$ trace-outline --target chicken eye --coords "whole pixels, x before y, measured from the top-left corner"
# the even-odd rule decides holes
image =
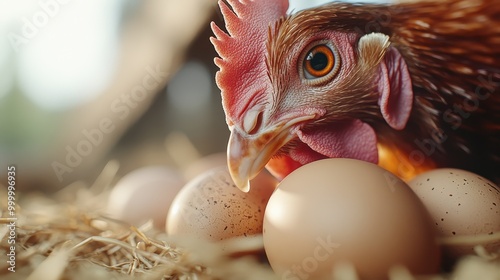
[[[339,68],[340,64],[340,59],[338,54],[336,50],[332,47],[327,44],[320,44],[314,46],[308,50],[303,58],[302,73],[306,81],[311,82],[315,84],[324,82],[328,80],[334,76],[337,72]]]

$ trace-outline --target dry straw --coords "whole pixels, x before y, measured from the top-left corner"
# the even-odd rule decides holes
[[[94,184],[90,186],[77,182],[50,196],[31,193],[27,194],[19,193],[15,195],[19,198],[16,213],[16,273],[8,271],[9,264],[4,261],[0,262],[0,279],[43,279],[47,280],[66,279],[191,279],[278,279],[268,265],[259,260],[258,255],[262,253],[262,237],[238,238],[219,243],[182,238],[175,239],[154,228],[151,221],[138,228],[104,216],[100,210],[104,209],[110,187],[115,180],[118,163],[111,161],[105,168]],[[397,267],[389,272],[390,280],[431,279],[475,279],[496,280],[500,279],[500,258],[498,254],[487,253],[480,245],[477,249],[478,256],[471,256],[462,260],[453,272],[424,278],[415,278],[404,267]],[[347,264],[338,268],[333,274],[332,279],[357,280],[356,272],[352,266]],[[4,258],[9,250],[7,226],[1,226],[0,234],[0,259]],[[6,199],[0,202],[1,217],[7,217],[6,212]],[[6,197],[6,186],[0,186],[0,197]],[[2,218],[0,224],[10,224],[10,219]]]

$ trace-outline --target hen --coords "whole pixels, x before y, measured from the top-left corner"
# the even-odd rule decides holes
[[[391,4],[352,4],[336,2],[286,15],[288,0],[229,0],[231,7],[220,1],[219,5],[225,20],[227,33],[212,23],[214,36],[211,40],[220,57],[214,60],[220,69],[215,78],[221,92],[223,106],[231,133],[228,145],[228,164],[235,183],[244,191],[249,190],[248,180],[265,167],[281,178],[300,166],[319,159],[335,157],[353,158],[377,163],[405,179],[425,170],[437,167],[456,167],[470,170],[495,180],[500,174],[500,0],[461,0],[406,2]]]

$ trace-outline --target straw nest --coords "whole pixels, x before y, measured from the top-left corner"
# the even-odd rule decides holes
[[[7,211],[7,199],[2,199],[0,203],[1,218],[0,237],[0,259],[4,259],[10,251],[9,237],[11,232],[8,226],[15,222],[15,272],[10,271],[11,264],[5,261],[0,262],[0,279],[91,279],[95,280],[104,279],[277,279],[268,264],[262,261],[262,237],[238,238],[217,243],[186,238],[176,239],[153,227],[151,221],[138,228],[102,215],[100,210],[104,208],[117,166],[109,163],[102,175],[90,186],[77,182],[50,196],[41,194],[16,192],[16,204],[15,219],[12,219]],[[403,268],[398,268],[390,272],[391,279],[407,280],[412,279],[500,279],[500,254],[487,254],[478,250],[479,255],[463,258],[452,272],[425,278],[415,278]],[[334,272],[334,279],[356,280],[356,274],[352,267],[347,266]],[[0,185],[0,198],[7,198],[7,188]]]

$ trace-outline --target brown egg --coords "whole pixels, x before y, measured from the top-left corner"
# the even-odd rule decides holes
[[[435,227],[443,239],[444,245],[443,252],[448,261],[453,261],[467,254],[474,254],[473,249],[475,245],[483,245],[488,251],[495,252],[500,250],[500,239],[491,240],[487,237],[500,232],[500,189],[490,181],[476,174],[458,169],[442,168],[426,172],[415,177],[409,184],[425,205],[433,218]],[[462,237],[471,237],[468,241]],[[462,244],[459,240],[465,240]]]
[[[109,195],[107,213],[112,217],[129,223],[138,227],[151,218],[156,228],[165,228],[165,220],[170,206],[174,198],[185,183],[184,179],[177,171],[165,166],[148,166],[132,171],[119,180]]]
[[[391,268],[399,265],[406,266],[413,274],[425,274],[438,272],[440,253],[430,218],[425,208],[418,198],[406,184],[391,173],[374,164],[352,159],[326,159],[307,164],[294,171],[283,180],[271,197],[266,208],[264,222],[264,246],[271,266],[281,279],[331,279],[333,268],[350,262],[355,268],[361,279],[386,279]]]
[[[208,240],[217,241],[233,237],[258,234],[262,234],[262,224],[265,207],[270,196],[277,184],[276,180],[267,173],[263,173],[258,176],[260,181],[251,180],[251,190],[247,193],[242,192],[234,184],[226,166],[212,169],[198,176],[187,184],[179,193],[172,204],[168,215],[166,229],[167,233],[171,235],[188,235]]]

